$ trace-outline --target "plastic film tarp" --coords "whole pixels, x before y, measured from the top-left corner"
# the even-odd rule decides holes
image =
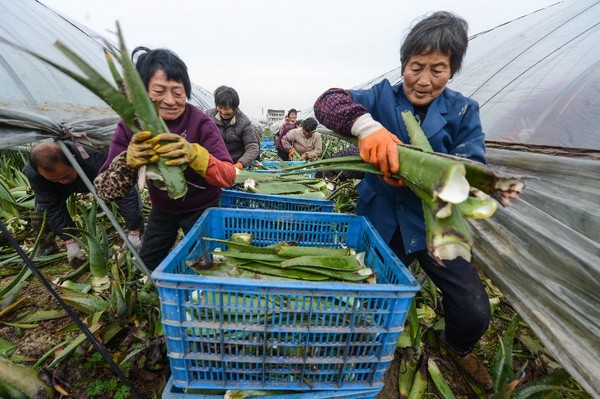
[[[462,69],[448,85],[478,101],[488,149],[488,161],[494,166],[511,168],[536,178],[528,180],[524,195],[509,207],[499,209],[492,218],[471,222],[476,242],[475,258],[484,271],[502,290],[515,308],[553,355],[586,390],[596,398],[600,398],[600,93],[600,2],[589,0],[566,0],[472,37]],[[399,67],[356,88],[367,88],[384,78],[394,83],[401,81],[401,72]]]
[[[37,60],[33,57],[6,44],[0,42],[0,124],[0,149],[28,143],[51,137],[61,136],[67,131],[76,136],[85,133],[92,143],[98,145],[107,145],[119,119],[117,115],[101,100],[69,77]],[[87,28],[57,13],[39,2],[32,0],[0,0],[0,37],[15,43],[74,70],[79,71],[53,44],[59,40],[78,53],[108,80],[113,81],[103,53],[105,43],[100,36]],[[213,94],[194,84],[189,102],[205,110],[214,106]]]

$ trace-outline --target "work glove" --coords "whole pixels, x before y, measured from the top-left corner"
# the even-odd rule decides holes
[[[155,140],[151,139],[152,133],[148,131],[142,131],[133,135],[133,136],[127,149],[126,158],[126,162],[127,166],[133,169],[137,169],[147,164],[156,162],[159,158],[154,149],[156,143]]]
[[[398,173],[399,167],[399,158],[397,145],[402,142],[385,128],[382,127],[363,138],[358,138],[358,142],[359,154],[364,161],[376,167],[383,173],[385,177],[390,178],[392,174]]]
[[[66,240],[67,256],[68,262],[71,267],[76,268],[82,265],[87,259],[85,255],[83,254],[79,245],[74,239]]]
[[[128,239],[138,252],[141,250],[142,243],[139,231],[130,231],[127,237]]]
[[[159,143],[154,147],[157,155],[169,159],[164,163],[169,166],[186,164],[199,174],[204,177],[208,167],[210,156],[208,150],[196,143],[190,143],[184,138],[176,134],[170,133],[161,133],[152,139]]]
[[[238,169],[244,169],[244,165],[240,162],[237,162],[234,166]]]

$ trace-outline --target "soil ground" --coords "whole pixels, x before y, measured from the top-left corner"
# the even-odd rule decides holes
[[[81,351],[77,351],[66,360],[51,368],[40,367],[40,373],[44,380],[48,382],[64,393],[60,398],[85,398],[112,399],[116,397],[113,390],[90,395],[90,385],[113,380],[115,384],[122,385],[118,378],[103,359],[94,354],[95,349],[85,342]],[[5,324],[0,324],[0,337],[15,345],[15,349],[11,356],[20,359],[19,363],[31,366],[58,344],[65,340],[65,330],[73,323],[69,317],[39,322],[35,328],[20,328]],[[143,357],[144,361],[135,363],[143,366],[130,368],[128,377],[135,388],[145,397],[149,399],[160,398],[170,374],[168,363],[163,351],[164,346],[162,341],[147,342],[137,358]],[[435,336],[424,337],[424,350],[437,364],[456,397],[462,399],[481,397],[481,391],[477,392],[463,374],[456,369],[452,363],[441,357],[436,347],[437,343]],[[60,309],[59,304],[34,277],[30,277],[24,288],[18,296],[27,298],[16,309],[2,318],[2,322],[14,322],[21,315],[37,309]],[[380,399],[398,399],[398,377],[401,352],[398,348],[394,359],[384,377],[384,387],[378,397]],[[123,360],[118,358],[135,341],[134,337],[139,326],[133,324],[124,326],[120,336],[115,337],[106,347],[116,361]],[[547,368],[542,357],[534,358],[530,355],[515,359],[515,369],[521,368],[526,362],[524,382],[531,381],[547,374]],[[493,341],[491,335],[483,337],[477,352],[491,371],[497,341]],[[40,269],[49,280],[70,271],[68,265],[58,264]],[[494,316],[490,330],[494,331],[493,336],[500,336],[509,323],[501,318]],[[426,398],[438,397],[431,381]],[[505,303],[502,314],[509,314],[513,310]],[[80,331],[75,328],[67,334],[73,337],[79,335]],[[51,355],[43,364],[48,365],[55,355]],[[1,287],[12,279],[2,278]]]

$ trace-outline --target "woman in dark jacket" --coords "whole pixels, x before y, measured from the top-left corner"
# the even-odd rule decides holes
[[[476,101],[446,87],[448,82],[459,70],[468,45],[467,21],[448,12],[436,12],[418,22],[411,30],[401,48],[401,64],[403,81],[395,86],[385,79],[366,90],[330,89],[320,96],[314,105],[315,116],[325,126],[342,134],[356,136],[361,157],[384,173],[384,179],[369,173],[357,186],[359,197],[356,207],[356,214],[367,217],[390,247],[407,266],[417,259],[421,267],[442,292],[445,321],[442,343],[452,360],[483,388],[492,389],[492,379],[485,366],[471,350],[487,330],[491,316],[489,300],[473,262],[462,257],[444,261],[445,267],[438,267],[438,262],[427,252],[425,226],[421,201],[411,190],[391,176],[399,167],[397,143],[410,141],[401,116],[402,111],[409,110],[415,114],[434,151],[464,157],[482,163],[486,163],[484,136],[479,115],[479,106]]]
[[[259,141],[256,133],[249,119],[239,108],[240,101],[238,94],[233,88],[225,86],[221,86],[216,89],[214,94],[216,107],[207,111],[207,114],[212,117],[220,132],[235,165],[239,170],[249,166],[253,160],[257,159],[259,152]]]

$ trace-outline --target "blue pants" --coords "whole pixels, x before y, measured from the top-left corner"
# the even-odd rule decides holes
[[[450,261],[444,261],[445,267],[437,266],[434,260],[425,250],[406,255],[400,231],[398,228],[388,245],[406,266],[410,265],[414,259],[418,260],[420,265],[434,283],[442,291],[442,303],[445,315],[445,334],[448,345],[458,353],[463,355],[471,351],[474,344],[478,342],[488,328],[491,317],[491,311],[488,297],[483,284],[473,264],[461,258]]]

